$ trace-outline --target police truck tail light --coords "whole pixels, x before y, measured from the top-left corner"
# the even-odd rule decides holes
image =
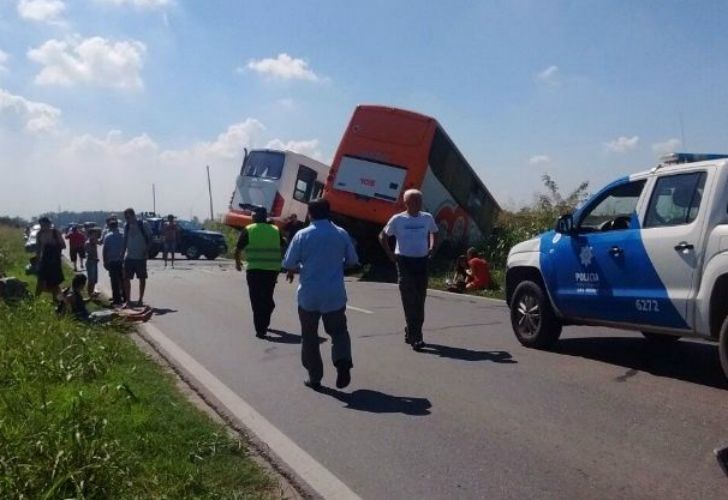
[[[278,191],[276,193],[271,210],[271,216],[276,217],[280,216],[282,212],[284,205],[284,199]]]

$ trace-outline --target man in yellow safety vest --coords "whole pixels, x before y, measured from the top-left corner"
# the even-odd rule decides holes
[[[283,240],[278,228],[273,224],[268,222],[266,208],[257,206],[253,211],[253,222],[242,230],[236,246],[235,255],[236,270],[242,271],[241,252],[245,250],[247,260],[246,275],[253,315],[255,331],[258,338],[264,338],[270,325],[271,316],[275,306],[273,295],[278,276],[281,269]]]

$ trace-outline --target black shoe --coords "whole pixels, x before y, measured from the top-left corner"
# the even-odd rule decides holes
[[[420,352],[426,345],[423,340],[413,341],[412,346],[413,350]]]
[[[265,330],[260,332],[257,332],[256,335],[257,338],[265,338],[266,334]]]
[[[350,384],[351,380],[350,367],[346,366],[337,367],[337,372],[336,387],[340,389],[346,387]]]
[[[320,391],[321,389],[321,383],[317,381],[313,381],[309,379],[308,379],[304,381],[304,385],[314,390],[315,391]]]
[[[408,327],[405,327],[405,343],[408,344],[412,344],[412,340],[410,336],[409,337],[409,332]]]

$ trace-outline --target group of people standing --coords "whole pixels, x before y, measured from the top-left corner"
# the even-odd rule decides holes
[[[242,230],[235,251],[236,270],[243,271],[242,252],[246,252],[247,262],[246,272],[256,337],[264,338],[268,331],[275,306],[273,296],[278,276],[282,266],[288,282],[293,282],[295,275],[299,274],[297,298],[302,341],[301,361],[308,374],[305,385],[315,390],[320,390],[324,370],[319,346],[318,327],[320,321],[332,341],[331,356],[337,372],[336,388],[349,386],[353,361],[346,314],[347,298],[344,281],[344,269],[358,265],[359,260],[350,235],[330,220],[330,206],[326,199],[317,199],[308,204],[310,225],[297,231],[291,240],[286,242],[275,225],[268,219],[266,210],[260,206],[253,211],[253,223]],[[422,331],[424,320],[430,258],[436,246],[437,225],[430,214],[422,211],[422,192],[409,189],[404,195],[405,211],[392,217],[378,237],[386,254],[397,266],[399,286],[406,323],[405,340],[415,351],[425,347]],[[394,250],[390,247],[389,238],[394,238],[396,242]]]
[[[65,238],[69,243],[69,253],[75,272],[85,271],[86,287],[89,296],[95,295],[95,287],[98,281],[98,262],[102,262],[109,275],[112,293],[112,305],[123,307],[131,305],[131,281],[137,279],[139,283],[139,295],[135,306],[143,306],[144,297],[148,275],[147,262],[152,233],[147,223],[137,217],[134,209],[128,208],[123,213],[124,221],[123,232],[117,217],[113,215],[106,220],[106,227],[102,232],[97,228],[89,229],[86,234],[77,226],[72,227]],[[66,244],[59,230],[53,227],[49,217],[39,218],[40,229],[37,235],[36,255],[38,280],[36,292],[36,296],[45,291],[50,292],[56,300],[61,296],[60,286],[64,280],[61,257]],[[164,242],[164,259],[167,266],[167,253],[171,254],[172,266],[174,266],[174,255],[179,237],[179,230],[173,216],[169,216],[162,229]],[[102,248],[100,259],[98,250],[100,244]]]

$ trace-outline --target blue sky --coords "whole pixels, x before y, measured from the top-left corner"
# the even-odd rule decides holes
[[[160,211],[203,216],[207,209],[204,165],[211,165],[216,212],[225,211],[243,146],[285,145],[327,161],[331,158],[354,107],[360,102],[393,105],[432,115],[440,121],[501,204],[512,208],[532,200],[544,172],[553,175],[565,191],[588,179],[594,190],[615,177],[653,166],[662,151],[728,152],[727,38],[719,27],[728,19],[727,2],[548,1],[358,2],[342,1],[0,0],[0,174],[0,212],[28,216],[51,209],[119,209],[129,205],[149,209],[151,182],[157,184]]]

